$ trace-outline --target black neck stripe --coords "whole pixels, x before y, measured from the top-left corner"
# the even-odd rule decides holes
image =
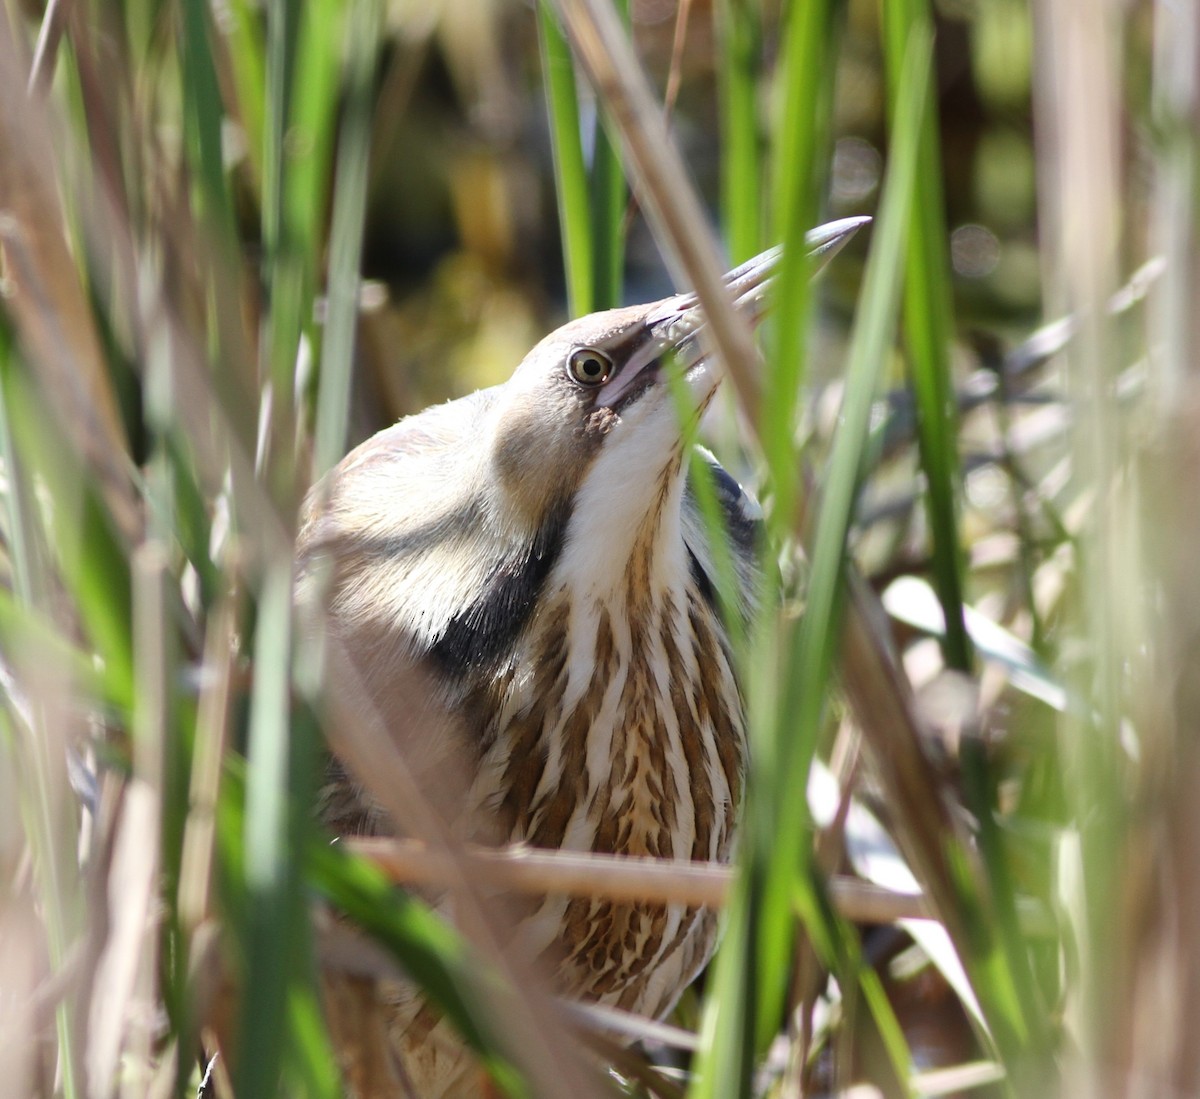
[[[498,560],[488,577],[482,593],[470,606],[451,619],[428,653],[441,672],[452,679],[493,671],[507,659],[533,613],[546,581],[561,553],[567,525],[565,514],[556,513],[529,545]]]

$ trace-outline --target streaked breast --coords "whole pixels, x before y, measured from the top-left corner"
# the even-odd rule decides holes
[[[622,584],[605,593],[581,592],[561,576],[552,577],[537,612],[520,640],[517,657],[495,677],[475,707],[482,729],[482,764],[472,801],[498,821],[498,837],[543,848],[643,855],[684,860],[727,860],[744,778],[746,744],[742,710],[723,627],[706,593],[683,562],[664,573],[653,560],[653,542],[631,554]],[[554,897],[531,903],[519,933],[527,948],[553,965],[566,993],[652,1014],[665,1012],[707,960],[714,946],[715,915],[681,905],[632,904]]]

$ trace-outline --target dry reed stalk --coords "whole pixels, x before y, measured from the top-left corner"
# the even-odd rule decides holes
[[[725,904],[735,875],[730,867],[717,863],[691,863],[643,857],[538,850],[526,848],[494,849],[467,847],[461,853],[462,868],[479,884],[526,893],[558,893],[623,901],[720,907]],[[373,861],[398,885],[444,888],[453,884],[460,869],[418,841],[374,837],[345,840],[347,847]],[[932,919],[930,908],[922,895],[897,893],[846,875],[834,875],[830,882],[831,896],[845,918],[865,924],[887,924],[906,919]]]

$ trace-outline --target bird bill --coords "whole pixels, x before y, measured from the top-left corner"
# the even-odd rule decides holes
[[[676,367],[689,383],[694,398],[703,407],[711,397],[719,380],[714,372],[706,370],[709,350],[700,336],[706,322],[704,311],[695,293],[690,292],[665,299],[648,315],[646,323],[655,336],[610,388],[607,401],[614,406],[619,404],[625,391],[638,383],[645,368],[656,362],[673,359]],[[761,322],[771,303],[770,290],[783,253],[782,246],[777,245],[734,268],[725,275],[724,282],[736,309],[755,327]],[[864,216],[836,220],[814,228],[806,234],[806,243],[815,274],[819,273],[870,218]]]

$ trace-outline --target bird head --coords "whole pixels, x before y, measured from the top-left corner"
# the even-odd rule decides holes
[[[704,338],[705,314],[695,295],[688,292],[655,302],[586,315],[557,329],[536,345],[499,392],[493,411],[492,474],[520,519],[534,523],[573,499],[591,473],[600,472],[613,497],[604,511],[612,522],[624,511],[636,516],[667,471],[678,469],[687,430],[713,399],[720,380]],[[776,246],[727,273],[724,281],[736,308],[754,325],[764,316],[769,287],[782,250]],[[849,218],[824,225],[807,234],[809,252],[822,267],[868,218]],[[679,402],[666,381],[668,369],[677,370],[685,382],[692,416],[680,416]],[[604,471],[594,470],[603,458]]]
[[[677,567],[684,551],[680,538],[662,538],[656,518],[679,525],[686,470],[682,462],[687,429],[665,376],[668,369],[680,370],[697,417],[712,399],[720,380],[703,340],[704,313],[694,295],[684,293],[654,303],[593,314],[561,326],[531,350],[508,382],[402,420],[354,450],[310,496],[300,537],[302,561],[329,558],[335,565],[334,619],[362,639],[380,679],[390,674],[389,654],[399,645],[417,654],[443,652],[445,667],[479,667],[508,650],[551,570],[560,564],[570,585],[600,590],[615,584],[641,535],[657,546],[675,543]],[[724,281],[737,308],[755,323],[762,315],[780,250],[774,248],[730,272]],[[867,218],[833,222],[809,233],[808,246],[819,262],[826,262]]]

